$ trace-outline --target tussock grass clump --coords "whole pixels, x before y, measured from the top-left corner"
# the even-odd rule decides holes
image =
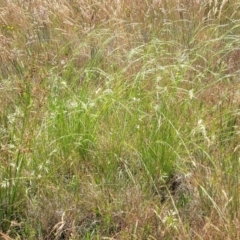
[[[35,1],[1,1],[0,6],[0,49],[1,53],[0,80],[0,238],[6,239],[238,239],[239,217],[239,109],[240,103],[239,60],[239,1],[212,1],[208,3],[196,1],[96,1]]]

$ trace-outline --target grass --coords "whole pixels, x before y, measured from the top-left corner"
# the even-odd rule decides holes
[[[5,240],[14,239],[187,239],[239,239],[239,210],[240,206],[239,183],[239,120],[240,94],[239,69],[240,65],[239,38],[239,1],[217,1],[206,4],[195,1],[141,1],[60,1],[38,1],[28,2],[16,1],[0,3],[0,47],[1,51],[0,78],[0,238]]]

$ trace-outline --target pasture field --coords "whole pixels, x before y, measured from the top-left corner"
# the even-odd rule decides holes
[[[0,2],[0,239],[52,240],[105,239],[128,240],[216,239],[231,240],[240,239],[240,4],[237,0],[226,1],[148,0],[131,1],[127,0],[34,0],[30,1],[14,0]]]

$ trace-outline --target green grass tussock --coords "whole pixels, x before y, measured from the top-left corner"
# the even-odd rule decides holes
[[[240,197],[239,193],[240,125],[239,119],[240,95],[239,69],[240,65],[239,38],[239,1],[174,1],[65,1],[21,1],[13,0],[0,3],[0,175],[0,239],[47,239],[239,239],[239,215]]]

